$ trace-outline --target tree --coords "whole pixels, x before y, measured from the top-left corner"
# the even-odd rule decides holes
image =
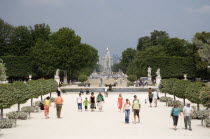
[[[86,75],[79,75],[78,79],[80,82],[84,82],[88,79]]]
[[[121,67],[120,63],[115,63],[112,67],[112,71],[114,72],[118,72],[121,68]]]
[[[194,82],[189,84],[187,89],[185,93],[186,94],[186,98],[192,102],[193,103],[197,103],[197,110],[199,110],[199,104],[201,103],[200,94],[201,90],[203,86],[203,83],[199,82]]]
[[[151,36],[152,46],[157,45],[164,45],[167,41],[169,38],[169,36],[167,32],[163,31],[153,30],[155,31],[151,32]]]
[[[135,58],[136,52],[136,50],[131,48],[127,48],[126,50],[122,52],[122,58],[120,63],[121,65],[122,70],[125,74],[127,72],[127,68],[131,61]]]
[[[29,27],[23,26],[17,26],[19,27],[15,27],[14,31],[11,37],[11,46],[7,47],[7,48],[6,52],[7,51],[9,55],[18,56],[26,56],[30,55],[30,49],[32,46],[32,37],[29,29],[27,28]]]
[[[31,25],[30,28],[30,29],[33,40],[33,44],[34,46],[36,42],[40,39],[46,41],[50,40],[49,39],[49,37],[51,33],[49,25],[42,23],[44,24],[36,24],[32,27]]]
[[[186,80],[178,80],[174,83],[173,87],[172,92],[173,90],[173,93],[176,97],[183,98],[183,102],[185,106],[186,93],[185,95],[188,86],[190,83],[190,81]]]
[[[8,47],[10,47],[11,43],[11,37],[13,33],[14,29],[15,28],[11,25],[7,23],[3,20],[0,18],[0,56],[8,55],[7,48]]]
[[[206,107],[208,108],[206,109],[210,108],[210,86],[206,86],[202,88],[200,95],[200,99],[202,104]]]
[[[170,38],[166,43],[166,53],[171,56],[181,56],[179,57],[185,56],[186,46],[185,48],[186,41],[184,40],[182,40],[178,38]]]
[[[3,109],[10,108],[14,103],[15,105],[16,101],[15,97],[13,97],[13,93],[15,92],[15,88],[13,87],[9,84],[0,84],[0,106],[1,114],[0,118],[3,119]]]
[[[152,44],[150,36],[144,36],[146,37],[142,37],[138,39],[137,50],[139,51],[143,51],[147,48],[151,46],[152,46]]]
[[[176,96],[174,92],[173,91],[173,87],[176,81],[178,81],[178,79],[172,78],[170,79],[168,79],[165,85],[165,93],[166,91],[169,95],[170,94],[174,96],[174,100],[175,102],[176,98],[175,96]]]
[[[137,76],[135,75],[129,75],[128,78],[129,81],[133,82],[137,80]]]
[[[204,32],[200,33],[196,33],[193,39],[193,41],[198,49],[198,53],[200,57],[201,57],[203,61],[207,61],[209,65],[210,63],[210,32]]]
[[[12,83],[11,86],[15,88],[15,91],[13,92],[13,96],[10,97],[14,97],[16,101],[18,104],[18,111],[20,111],[20,104],[23,104],[27,102],[27,100],[31,98],[30,88],[29,88],[28,84],[25,83],[20,81],[16,81]]]

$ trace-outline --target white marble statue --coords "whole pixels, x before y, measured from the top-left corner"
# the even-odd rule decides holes
[[[160,68],[158,68],[156,73],[157,77],[161,77],[160,74]]]
[[[151,76],[151,72],[152,68],[150,67],[148,67],[148,76]]]

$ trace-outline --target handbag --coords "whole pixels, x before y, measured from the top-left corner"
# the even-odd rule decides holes
[[[173,116],[174,107],[172,110],[171,116]]]

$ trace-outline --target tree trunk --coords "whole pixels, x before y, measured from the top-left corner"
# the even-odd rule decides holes
[[[31,106],[33,106],[33,98],[31,98]]]
[[[50,93],[50,99],[51,97],[51,91]]]
[[[176,99],[174,94],[174,96],[174,102]]]
[[[42,94],[41,96],[41,102],[42,100]]]
[[[183,98],[183,101],[185,107],[185,98]]]
[[[2,120],[3,118],[3,109],[1,109],[1,116],[0,116]]]
[[[166,98],[166,94],[165,92],[165,96]]]
[[[18,102],[18,111],[20,111],[20,104]]]
[[[199,111],[199,103],[197,103],[197,111]]]

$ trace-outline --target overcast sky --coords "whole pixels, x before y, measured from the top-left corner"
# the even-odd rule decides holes
[[[61,27],[69,27],[76,31],[76,34],[82,37],[82,42],[89,44],[98,49],[100,55],[105,53],[107,47],[109,47],[111,54],[117,54],[121,55],[122,51],[129,47],[136,48],[138,38],[149,34],[154,30],[163,30],[169,33],[170,37],[177,37],[189,40],[191,40],[193,36],[196,32],[206,31],[210,32],[210,0],[0,0],[0,17],[9,23],[17,26],[20,25],[33,25],[39,23],[45,23],[50,25],[52,31],[56,31]]]

